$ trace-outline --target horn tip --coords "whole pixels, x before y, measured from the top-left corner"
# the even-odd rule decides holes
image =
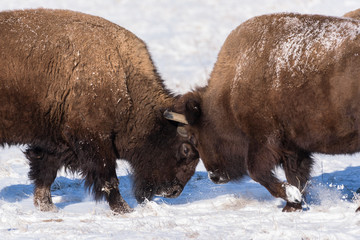
[[[169,109],[166,109],[163,114],[163,116],[167,119],[172,120],[173,119],[173,115],[167,110]]]

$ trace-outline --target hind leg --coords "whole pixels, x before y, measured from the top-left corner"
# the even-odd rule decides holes
[[[288,183],[295,186],[300,190],[303,195],[308,181],[310,177],[310,172],[313,164],[313,160],[310,153],[301,150],[287,155],[283,164],[283,166]],[[290,212],[300,210],[302,209],[302,203],[293,203],[287,202],[287,203],[283,210],[285,212]]]
[[[42,211],[55,211],[57,210],[51,199],[51,193],[50,189],[52,184],[56,178],[57,172],[61,165],[60,161],[54,153],[50,153],[44,149],[40,148],[41,147],[30,146],[25,153],[30,162],[30,167],[29,178],[33,181],[35,185],[34,194],[34,205]]]

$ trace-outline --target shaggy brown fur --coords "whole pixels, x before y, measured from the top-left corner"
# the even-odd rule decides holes
[[[345,14],[344,13],[344,17],[351,18],[355,19],[360,20],[360,9],[356,9],[356,10],[349,12]]]
[[[30,177],[35,183],[34,203],[42,210],[53,210],[54,206],[51,200],[50,187],[56,176],[58,169],[63,166],[72,171],[80,171],[85,179],[85,185],[94,192],[96,200],[106,197],[112,210],[119,213],[128,212],[130,208],[120,195],[116,173],[116,159],[120,158],[128,160],[134,170],[135,196],[138,201],[152,198],[155,194],[170,197],[177,197],[193,174],[198,161],[198,154],[186,138],[179,136],[176,131],[177,125],[163,118],[163,111],[172,106],[175,99],[164,87],[163,82],[156,71],[145,44],[133,34],[123,28],[101,18],[71,11],[38,9],[38,10],[0,12],[0,144],[28,144],[26,155],[30,162]]]
[[[218,183],[240,178],[247,170],[252,178],[267,188],[273,196],[283,198],[288,202],[283,211],[292,211],[301,208],[301,193],[308,179],[313,162],[311,153],[339,154],[360,152],[360,22],[356,20],[315,15],[283,14],[273,14],[252,18],[233,30],[226,40],[219,54],[207,87],[183,96],[178,103],[177,110],[185,114],[189,124],[187,128],[191,140],[196,146],[212,180]],[[284,184],[275,177],[273,171],[276,165],[283,165],[288,182]]]

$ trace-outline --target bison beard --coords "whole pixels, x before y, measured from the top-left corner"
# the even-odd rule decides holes
[[[187,138],[177,133],[177,124],[164,118],[162,113],[167,109],[171,109],[176,99],[166,89],[154,66],[145,44],[132,33],[116,25],[101,18],[71,11],[38,9],[38,10],[0,12],[0,103],[0,144],[27,144],[26,156],[30,163],[29,177],[35,184],[34,203],[40,210],[47,211],[56,209],[51,199],[50,187],[56,177],[57,171],[63,166],[71,172],[79,171],[85,179],[85,186],[93,192],[96,200],[105,198],[114,212],[124,213],[132,210],[123,199],[118,188],[119,182],[116,173],[116,159],[124,159],[129,162],[134,172],[134,192],[137,200],[151,199],[155,194],[167,197],[177,197],[193,174],[198,160],[198,154]]]

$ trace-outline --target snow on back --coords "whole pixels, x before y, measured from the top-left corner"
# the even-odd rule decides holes
[[[317,19],[307,18],[304,22],[297,17],[287,16],[276,20],[275,20],[273,24],[278,26],[280,21],[284,21],[283,29],[287,35],[281,37],[282,38],[275,48],[270,52],[269,63],[271,64],[275,63],[276,78],[273,83],[273,88],[278,89],[281,84],[281,75],[282,71],[295,73],[300,71],[300,73],[318,71],[318,64],[330,53],[335,51],[343,44],[345,40],[354,40],[360,32],[360,26],[352,21],[347,21],[343,19],[339,20],[333,18],[323,21]]]
[[[277,76],[273,79],[272,88],[279,89],[282,83],[281,76],[284,72],[291,73],[293,77],[296,74],[303,74],[317,71],[320,63],[327,57],[333,55],[336,59],[339,52],[335,51],[347,40],[353,40],[360,34],[360,26],[357,22],[342,18],[334,18],[330,17],[326,20],[317,18],[310,15],[304,19],[297,16],[286,15],[279,18],[274,18],[272,24],[265,25],[257,24],[257,28],[263,27],[260,29],[252,29],[256,32],[259,31],[258,38],[250,44],[252,45],[242,50],[241,54],[237,57],[236,73],[232,83],[232,89],[236,89],[239,84],[239,82],[247,78],[247,72],[257,60],[266,56],[265,50],[271,47],[268,58],[268,67]],[[252,81],[250,79],[245,81]]]

